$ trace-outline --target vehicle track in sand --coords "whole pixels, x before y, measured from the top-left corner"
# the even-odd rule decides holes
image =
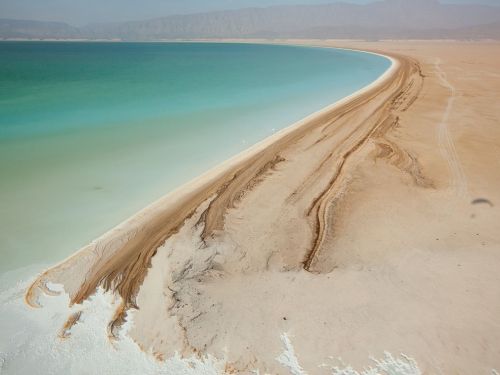
[[[434,64],[435,73],[439,80],[442,86],[449,90],[450,94],[447,101],[443,115],[437,129],[439,145],[442,156],[448,164],[450,172],[451,182],[450,186],[454,191],[457,196],[464,197],[468,195],[468,188],[467,179],[464,171],[450,131],[450,117],[457,95],[455,87],[448,81],[446,73],[441,69],[441,61],[438,57]]]

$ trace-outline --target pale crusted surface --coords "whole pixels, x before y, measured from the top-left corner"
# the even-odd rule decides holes
[[[183,353],[205,352],[227,358],[231,368],[243,371],[256,368],[282,374],[283,370],[275,359],[281,352],[280,334],[288,331],[302,366],[311,374],[327,372],[317,366],[333,355],[355,365],[363,365],[368,355],[380,356],[384,350],[407,353],[415,358],[425,373],[490,373],[492,368],[500,368],[500,329],[498,315],[500,308],[500,212],[500,109],[497,104],[500,93],[500,44],[437,42],[387,42],[373,43],[324,41],[307,43],[375,50],[404,55],[399,71],[381,85],[338,108],[308,122],[296,131],[285,135],[207,186],[201,186],[178,208],[140,219],[149,228],[142,240],[127,247],[110,264],[87,251],[43,276],[47,280],[70,280],[65,274],[77,265],[90,267],[84,275],[95,284],[112,279],[121,295],[138,304],[131,336],[145,349],[162,358],[177,350]],[[69,291],[82,298],[92,292],[92,283],[80,287],[76,281],[66,283]],[[151,255],[153,268],[130,272],[132,253],[147,268]],[[27,299],[34,301],[34,289]],[[176,206],[166,199],[167,207]]]

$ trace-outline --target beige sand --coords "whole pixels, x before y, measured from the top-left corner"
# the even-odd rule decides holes
[[[282,350],[279,334],[288,332],[303,367],[311,374],[329,373],[317,365],[332,362],[328,356],[340,356],[350,364],[364,366],[369,355],[380,356],[384,350],[414,356],[425,374],[489,374],[492,368],[500,369],[500,167],[500,44],[449,42],[376,42],[300,41],[310,44],[382,51],[399,61],[385,77],[350,100],[337,104],[280,133],[161,200],[40,277],[26,295],[27,302],[34,306],[47,281],[62,282],[75,304],[89,297],[99,284],[118,293],[125,302],[110,326],[110,334],[119,326],[128,311],[133,311],[134,329],[129,333],[142,348],[162,358],[179,351],[185,354],[206,352],[228,359],[228,369],[239,371],[258,369],[272,373],[287,373],[275,360]],[[64,329],[67,336],[76,317],[71,317]]]

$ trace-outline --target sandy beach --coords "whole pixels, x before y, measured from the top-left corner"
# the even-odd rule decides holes
[[[51,294],[50,283],[63,285],[73,304],[83,303],[101,287],[116,294],[122,302],[108,328],[111,341],[126,319],[134,320],[130,335],[141,348],[161,360],[175,354],[208,354],[227,360],[227,372],[243,373],[258,369],[261,373],[286,374],[290,372],[275,360],[283,350],[282,334],[286,333],[306,374],[328,374],[337,357],[359,369],[369,364],[369,356],[382,357],[385,351],[412,356],[424,374],[489,374],[500,367],[500,230],[500,107],[500,44],[491,42],[380,42],[281,40],[272,42],[358,49],[379,53],[394,59],[391,69],[373,85],[277,133],[151,205],[40,276],[26,293],[26,303],[38,308],[40,293]],[[65,338],[86,312],[70,316],[63,330]]]

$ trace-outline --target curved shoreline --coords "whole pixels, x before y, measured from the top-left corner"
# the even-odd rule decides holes
[[[153,353],[161,359],[179,352],[187,356],[197,353],[220,355],[215,348],[208,350],[212,339],[206,336],[212,324],[205,326],[191,325],[200,315],[208,316],[212,305],[205,306],[204,292],[191,282],[220,279],[224,275],[245,274],[249,268],[262,275],[277,261],[281,270],[304,270],[311,274],[328,272],[329,264],[320,259],[322,250],[328,254],[334,229],[331,210],[345,190],[349,180],[348,171],[365,157],[364,146],[373,139],[382,148],[386,143],[385,134],[397,124],[397,112],[403,106],[409,106],[419,94],[419,66],[415,61],[400,55],[390,54],[391,66],[382,76],[362,89],[283,129],[158,200],[39,276],[25,293],[25,302],[32,307],[39,307],[38,298],[40,294],[54,294],[48,283],[60,284],[69,297],[71,305],[83,303],[100,288],[113,293],[120,301],[107,327],[109,338],[117,338],[130,310],[134,311],[132,319],[134,323],[129,335],[145,351]],[[419,169],[410,158],[394,144],[391,152],[400,155],[397,167],[408,172],[419,183]],[[66,338],[83,314],[69,316],[62,330]],[[192,344],[189,331],[202,338],[200,344]],[[156,342],[161,331],[169,335],[169,340]],[[245,224],[241,223],[237,210],[250,221]],[[257,204],[252,203],[252,196],[263,201]]]
[[[42,273],[26,291],[25,300],[30,307],[38,307],[38,294],[50,292],[47,282],[62,284],[69,295],[72,304],[79,304],[94,294],[99,286],[113,291],[122,298],[122,303],[109,326],[110,335],[114,335],[114,330],[124,322],[128,309],[138,307],[136,297],[151,266],[151,260],[162,245],[182,228],[186,222],[204,202],[209,201],[209,205],[202,213],[196,225],[203,224],[202,241],[204,242],[223,230],[226,212],[247,192],[257,185],[284,160],[279,154],[310,133],[338,120],[347,114],[365,109],[377,112],[385,109],[387,101],[399,95],[410,74],[411,63],[402,56],[381,54],[376,52],[362,51],[381,55],[392,61],[391,67],[379,78],[360,90],[332,104],[281,130],[161,198],[59,263]],[[329,202],[332,186],[336,180],[347,157],[363,144],[379,125],[371,119],[360,127],[366,126],[369,133],[354,141],[353,147],[340,157],[343,161],[339,171],[322,192],[313,199],[307,216],[316,215],[311,226],[316,235],[308,255],[302,260],[306,270],[310,269],[323,239],[322,219],[318,215],[324,215],[325,205]]]
[[[301,135],[280,144],[284,146],[253,160],[248,175],[237,174],[195,211],[155,254],[134,300],[139,308],[130,308],[116,346],[129,340],[133,350],[166,364],[176,350],[183,358],[211,356],[222,360],[221,373],[288,373],[278,362],[284,346],[278,337],[289,337],[301,368],[308,373],[328,372],[336,357],[362,372],[368,352],[376,358],[385,352],[410,354],[423,372],[468,373],[491,372],[500,367],[498,356],[500,331],[497,327],[498,286],[499,238],[497,229],[500,175],[490,162],[497,155],[499,111],[494,103],[500,88],[499,64],[494,58],[500,52],[500,45],[455,42],[448,45],[430,42],[362,42],[310,41],[330,46],[342,45],[393,52],[402,66],[386,85],[313,122]],[[470,188],[466,197],[460,195],[445,156],[439,133],[453,94],[442,81],[441,72],[460,94],[449,116],[450,131]],[[81,322],[67,331],[75,345],[80,345],[80,334],[95,331],[96,304],[103,292],[100,287],[97,294],[70,311],[83,311]],[[66,289],[80,286],[71,283],[72,274],[93,276],[90,267],[95,259],[89,251],[89,257],[80,256],[55,274],[47,275],[47,281],[69,282]],[[111,328],[125,308],[111,305],[117,316],[105,315],[103,324],[112,319]],[[105,295],[112,301],[121,301],[113,289]],[[477,199],[487,199],[492,205],[476,205]],[[40,301],[49,303],[61,299],[47,297]],[[99,323],[98,330],[102,335],[107,327]],[[437,58],[445,63],[436,70]]]
[[[347,48],[318,47],[297,44],[296,46],[315,48],[329,48],[370,54],[386,58],[391,61],[391,66],[378,78],[370,84],[351,94],[323,108],[284,128],[225,161],[190,181],[173,190],[114,227],[94,240],[88,245],[80,249],[42,273],[33,283],[26,293],[25,300],[28,305],[36,307],[34,288],[39,287],[43,290],[47,289],[42,280],[46,275],[78,257],[100,242],[113,240],[121,231],[130,230],[137,225],[142,225],[146,216],[171,214],[180,209],[182,205],[189,205],[191,212],[209,196],[202,199],[193,206],[192,198],[205,190],[213,191],[213,186],[225,179],[227,174],[236,169],[244,168],[245,164],[264,150],[275,143],[321,117],[326,115],[360,96],[374,89],[390,78],[399,66],[399,62],[393,57],[376,52],[359,50]],[[190,216],[187,212],[185,217]],[[271,45],[275,43],[265,43]]]

